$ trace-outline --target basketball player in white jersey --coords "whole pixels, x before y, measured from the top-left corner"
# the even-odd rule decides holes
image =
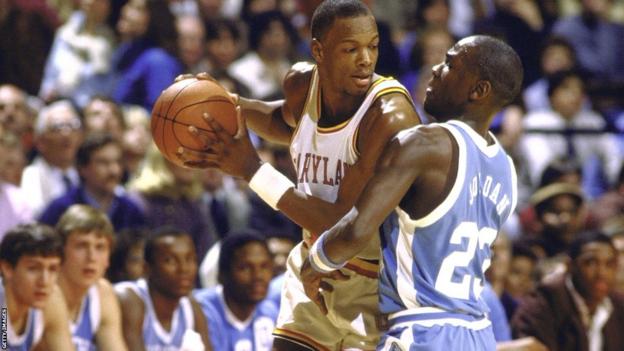
[[[63,247],[63,260],[58,283],[66,300],[70,322],[70,330],[72,334],[72,341],[77,351],[104,350],[114,351],[121,350],[127,350],[121,329],[121,316],[120,307],[112,286],[103,276],[108,266],[111,250],[114,240],[114,233],[112,225],[106,214],[92,207],[85,205],[73,205],[67,209],[60,219],[56,226],[57,231],[61,238]]]
[[[211,351],[212,347],[208,336],[209,330],[201,308],[197,302],[189,296],[194,286],[197,270],[197,262],[195,246],[189,234],[172,227],[162,227],[155,230],[145,241],[144,257],[146,278],[135,281],[121,282],[114,286],[121,303],[124,340],[131,351],[169,351],[173,350],[188,351]]]
[[[45,225],[30,224],[15,227],[5,235],[0,246],[0,265],[2,276],[0,287],[0,300],[3,334],[0,340],[0,349],[14,351],[27,351],[36,349],[59,350],[74,350],[69,329],[67,311],[62,293],[57,284],[57,279],[60,268],[62,252],[60,239],[53,229]]]
[[[218,167],[228,173],[250,181],[250,187],[273,208],[280,210],[304,229],[304,242],[295,247],[289,257],[273,348],[277,350],[336,350],[349,348],[374,350],[380,336],[376,319],[378,314],[377,293],[377,277],[379,254],[379,242],[371,241],[370,247],[351,260],[342,275],[336,275],[327,310],[321,310],[305,296],[299,276],[300,267],[316,237],[331,226],[354,205],[364,186],[373,173],[382,150],[391,137],[401,130],[420,123],[408,93],[396,80],[385,78],[374,73],[378,53],[379,37],[374,17],[368,8],[359,0],[326,0],[316,9],[311,22],[311,51],[316,64],[299,63],[293,66],[283,82],[284,101],[268,102],[238,98],[240,110],[239,135],[232,139],[209,115],[207,119],[217,132],[216,139],[193,128],[189,130],[207,145],[204,152],[183,149],[180,157],[193,167]],[[266,163],[262,164],[248,138],[245,123],[264,139],[290,145],[290,152],[297,171],[295,184]]]
[[[307,295],[320,306],[326,303],[327,297],[320,294],[322,275],[341,268],[350,259],[358,254],[377,235],[376,230],[382,223],[382,252],[383,262],[380,279],[380,310],[388,316],[389,328],[378,346],[379,350],[496,350],[496,343],[487,314],[489,309],[480,296],[491,255],[490,247],[502,225],[514,210],[517,196],[516,174],[512,161],[492,134],[488,130],[494,115],[519,93],[522,83],[522,64],[514,50],[502,41],[486,36],[473,36],[461,40],[447,52],[445,61],[434,67],[424,103],[425,110],[443,123],[414,127],[399,133],[385,150],[380,165],[355,206],[334,226],[317,240],[303,266],[302,275]]]

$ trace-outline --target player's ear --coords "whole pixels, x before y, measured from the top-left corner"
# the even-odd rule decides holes
[[[311,49],[312,55],[315,61],[318,63],[322,62],[323,58],[323,54],[322,45],[318,39],[314,38],[313,37],[311,44]]]
[[[0,261],[0,269],[1,275],[5,280],[9,280],[11,279],[14,267],[8,262],[4,260]]]
[[[492,87],[490,82],[486,80],[479,80],[474,87],[470,94],[470,99],[474,101],[482,100],[486,98],[491,95],[492,91]]]

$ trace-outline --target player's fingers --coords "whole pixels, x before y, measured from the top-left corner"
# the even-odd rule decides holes
[[[325,281],[321,280],[319,285],[322,290],[324,291],[333,292],[334,290],[333,286],[329,283]]]
[[[218,138],[221,138],[221,135],[225,132],[221,124],[208,113],[204,113],[203,116],[204,120],[209,124],[211,128]]]
[[[342,281],[351,279],[350,278],[350,276],[346,274],[339,270],[337,270],[330,272],[328,275],[329,278],[336,280],[340,280]]]
[[[210,145],[214,144],[216,137],[213,133],[204,130],[200,130],[196,127],[194,126],[190,126],[189,125],[188,130],[191,135],[197,139],[204,145],[204,149],[208,148]]]
[[[319,292],[317,300],[315,302],[320,309],[323,314],[327,315],[328,311],[323,295],[320,293]]]
[[[238,129],[236,134],[235,137],[237,139],[244,137],[247,132],[246,122],[242,116],[240,106],[236,106],[236,113]]]
[[[178,82],[182,80],[189,79],[195,77],[191,74],[180,74],[175,78],[174,82]]]
[[[199,80],[209,80],[215,82],[217,82],[216,79],[206,72],[201,72],[195,75],[195,77]]]

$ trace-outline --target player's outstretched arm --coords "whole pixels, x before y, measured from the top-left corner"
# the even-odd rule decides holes
[[[100,279],[97,284],[100,293],[101,317],[101,321],[96,334],[96,342],[98,350],[105,351],[122,351],[127,350],[123,337],[121,326],[121,312],[119,302],[110,283],[105,279]]]
[[[35,349],[39,350],[43,349],[53,351],[75,350],[74,346],[71,340],[71,336],[69,326],[69,316],[67,310],[67,306],[61,291],[58,286],[53,289],[51,296],[43,310],[44,320],[44,333],[41,341]]]

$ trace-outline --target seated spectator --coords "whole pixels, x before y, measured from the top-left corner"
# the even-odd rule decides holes
[[[216,235],[208,225],[208,221],[201,207],[202,186],[199,179],[199,171],[183,168],[166,160],[153,143],[145,161],[136,179],[133,180],[129,186],[131,199],[137,203],[145,215],[147,228],[154,229],[166,225],[173,226],[189,234],[193,239],[197,257],[203,257],[215,240]]]
[[[35,215],[37,216],[48,206],[51,201],[67,192],[79,184],[79,177],[74,165],[76,158],[76,154],[82,138],[81,123],[79,115],[70,102],[66,100],[60,100],[45,107],[40,111],[35,124],[35,145],[39,155],[24,169],[21,186],[22,190],[26,193]]]
[[[56,227],[57,231],[61,238],[63,249],[63,258],[58,283],[67,304],[73,343],[77,351],[101,350],[120,351],[127,350],[126,346],[123,341],[121,327],[121,313],[119,303],[111,285],[103,276],[109,263],[110,253],[114,240],[114,233],[112,225],[105,214],[87,205],[73,205],[64,213]]]
[[[38,348],[53,350],[74,350],[71,340],[69,325],[69,318],[62,293],[56,283],[61,264],[62,250],[60,238],[49,226],[30,224],[16,227],[7,233],[0,245],[0,267],[2,274],[0,289],[0,304],[3,310],[5,327],[3,339],[9,350],[31,350]]]
[[[176,17],[176,27],[178,34],[178,47],[180,59],[184,66],[185,73],[189,73],[196,74],[202,72],[208,72],[210,69],[210,64],[205,54],[205,47],[206,37],[205,26],[199,16],[195,15],[184,15]]]
[[[616,286],[615,290],[624,295],[624,214],[612,218],[603,225],[602,230],[609,236],[610,236],[618,253],[618,267],[616,275]]]
[[[273,339],[272,334],[278,314],[278,309],[272,301],[266,299],[269,283],[271,279],[273,270],[270,252],[263,237],[253,232],[230,233],[222,242],[218,265],[218,277],[220,284],[214,288],[198,290],[194,295],[200,304],[208,322],[214,349],[222,351],[253,350],[270,350]]]
[[[20,186],[22,177],[23,171],[26,166],[26,156],[17,136],[9,132],[4,132],[0,131],[0,180],[15,186]]]
[[[115,101],[105,96],[98,95],[92,97],[87,103],[83,110],[83,117],[85,134],[90,134],[96,132],[109,132],[117,141],[121,142],[122,140],[126,125],[123,113],[121,109]]]
[[[24,91],[16,86],[9,84],[0,84],[0,129],[13,134],[19,138],[25,151],[29,152],[32,147],[32,137],[34,121],[27,103],[28,96]]]
[[[80,6],[71,16],[56,32],[53,44],[45,66],[44,74],[39,95],[44,101],[50,101],[61,98],[71,99],[78,107],[83,108],[94,95],[105,92],[107,84],[106,80],[111,68],[111,59],[115,37],[107,21],[111,8],[111,0],[79,0]]]
[[[200,176],[204,191],[202,197],[202,210],[205,211],[205,216],[210,221],[209,225],[214,228],[219,238],[225,237],[229,231],[238,231],[248,227],[250,207],[248,195],[244,190],[239,188],[236,180],[225,174],[217,168],[203,170]]]
[[[148,0],[131,0],[123,6],[121,18],[117,24],[117,28],[121,38],[121,44],[113,55],[113,72],[116,82],[112,96],[118,103],[139,105],[150,111],[157,98],[166,87],[173,83],[175,77],[182,73],[183,67],[177,56],[177,33],[175,27],[175,18],[169,9],[166,1]]]
[[[110,134],[102,133],[88,135],[77,152],[76,163],[81,179],[81,185],[71,190],[64,195],[52,201],[42,214],[39,219],[43,223],[55,225],[63,213],[73,204],[86,204],[98,209],[107,214],[116,231],[130,227],[139,227],[145,224],[145,217],[138,207],[124,192],[120,184],[122,174],[121,161],[122,154],[119,144]]]
[[[202,344],[208,350],[212,350],[205,318],[200,307],[193,298],[187,297],[193,289],[197,270],[197,260],[192,239],[188,234],[172,228],[162,227],[146,240],[144,257],[146,268],[146,278],[131,282],[123,282],[115,285],[115,289],[121,304],[124,338],[130,350],[158,350],[181,349],[198,350]]]
[[[624,214],[624,163],[623,163],[616,182],[609,190],[593,201],[589,207],[590,209],[591,219],[595,221],[596,227],[600,228],[602,226],[610,219],[616,216]]]
[[[114,247],[110,259],[110,264],[106,276],[111,283],[117,283],[123,281],[130,281],[137,280],[144,277],[144,247],[147,236],[147,231],[136,228],[130,228],[120,231],[117,235]]]
[[[16,145],[16,139],[9,134],[0,131],[0,212],[1,216],[0,225],[0,240],[8,230],[19,224],[30,222],[33,218],[32,211],[28,200],[22,190],[13,183],[6,174],[7,169],[12,168],[7,164],[11,163],[11,154],[22,149]]]
[[[551,350],[620,350],[624,342],[624,297],[613,292],[617,262],[616,251],[609,237],[595,232],[580,237],[571,244],[568,251],[569,262],[567,271],[539,285],[538,289],[531,294],[518,309],[512,321],[513,332],[515,337],[534,336]]]
[[[504,280],[505,287],[503,292],[500,296],[508,320],[511,320],[516,310],[519,303],[534,289],[538,279],[537,269],[539,261],[537,256],[527,242],[520,241],[514,243],[512,247],[512,255],[509,270]]]
[[[615,182],[622,160],[622,154],[612,151],[617,150],[617,141],[613,136],[605,133],[606,122],[601,116],[594,112],[583,108],[585,93],[584,83],[579,74],[572,72],[563,72],[552,77],[549,81],[548,93],[552,109],[530,113],[524,118],[524,134],[520,142],[520,150],[525,159],[523,165],[528,170],[533,185],[536,185],[542,172],[549,162],[558,157],[566,156],[575,158],[582,164],[586,171],[592,160],[597,158],[601,164],[601,170],[611,185]],[[597,185],[599,180],[595,178],[584,177],[585,182],[592,185],[583,187],[586,191]]]

